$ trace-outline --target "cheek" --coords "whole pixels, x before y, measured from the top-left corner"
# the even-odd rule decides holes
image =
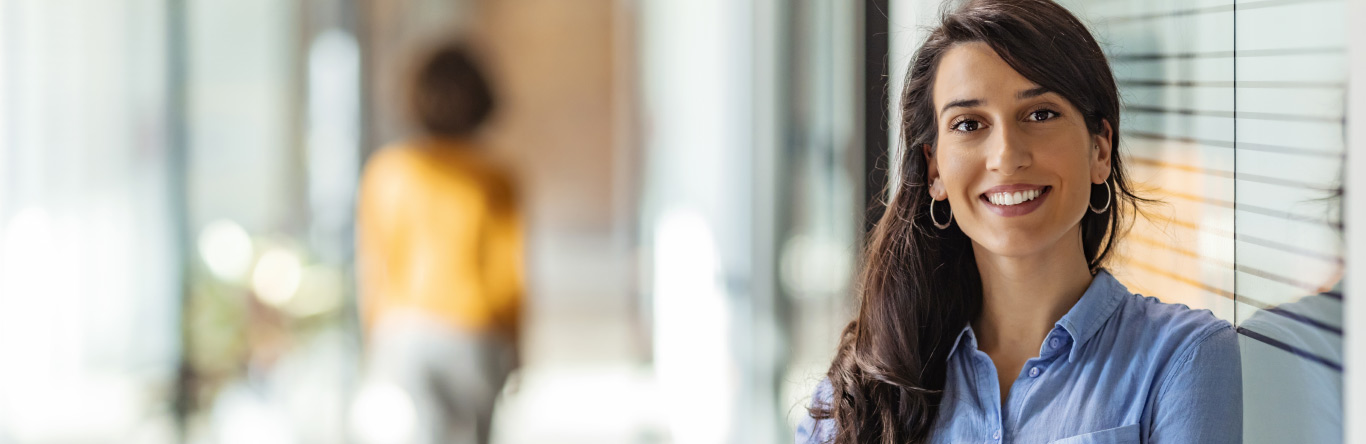
[[[968,192],[968,186],[974,182],[984,169],[980,162],[976,162],[961,156],[945,156],[939,161],[940,177],[946,191],[951,199],[957,200],[966,196]]]
[[[1054,156],[1048,159],[1040,159],[1049,162],[1048,170],[1055,172],[1063,189],[1062,197],[1069,201],[1070,206],[1086,205],[1089,200],[1091,191],[1091,167],[1089,157],[1085,157],[1089,150],[1085,152],[1073,152],[1066,155]]]

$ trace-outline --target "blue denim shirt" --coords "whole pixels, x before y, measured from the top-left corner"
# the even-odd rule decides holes
[[[1236,331],[1207,310],[1193,310],[1184,305],[1163,303],[1155,298],[1132,294],[1104,269],[1097,274],[1086,292],[1044,339],[1038,356],[1026,362],[1011,388],[1005,404],[1001,404],[996,369],[988,355],[979,350],[971,325],[964,327],[948,355],[948,370],[944,395],[931,443],[1240,443],[1242,435],[1241,365]],[[816,422],[807,415],[797,427],[797,444],[831,442],[836,424],[828,419]],[[814,402],[830,403],[831,391],[828,381],[821,382],[813,396]]]

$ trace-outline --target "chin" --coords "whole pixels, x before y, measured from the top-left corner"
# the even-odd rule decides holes
[[[1011,258],[1020,258],[1036,256],[1050,249],[1058,240],[1056,236],[1039,235],[1040,230],[1022,230],[1016,229],[1009,232],[995,232],[988,236],[970,236],[980,253],[982,250],[996,256]]]
[[[969,233],[965,231],[973,241],[975,248],[979,254],[985,252],[999,257],[1012,258],[1021,258],[1036,257],[1063,246],[1058,244],[1070,233],[1077,233],[1080,228],[1079,224],[1074,226],[1070,229],[1061,229],[1050,224],[1038,224],[1043,226],[1022,227],[1018,226],[1010,227],[996,227],[989,229],[990,233]]]
[[[1034,256],[1048,249],[1041,245],[1025,244],[1015,242],[1001,241],[984,244],[977,244],[983,249],[995,256],[1009,258],[1022,258]]]

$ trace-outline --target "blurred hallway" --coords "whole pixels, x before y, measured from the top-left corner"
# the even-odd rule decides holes
[[[397,443],[415,427],[413,400],[400,390],[368,390],[356,261],[356,201],[361,172],[377,149],[417,135],[405,87],[422,53],[449,39],[469,41],[484,63],[500,106],[476,141],[515,171],[526,224],[524,362],[503,390],[494,418],[494,443],[785,443],[855,308],[865,233],[880,214],[900,147],[898,99],[907,64],[942,3],[937,0],[517,0],[0,0],[0,363],[0,444],[169,443]],[[1350,0],[1230,2],[1060,1],[1091,25],[1112,63],[1125,104],[1124,143],[1135,175],[1164,203],[1136,226],[1111,269],[1135,291],[1213,312],[1241,328],[1249,436],[1275,443],[1302,429],[1323,442],[1342,442],[1351,424],[1344,405],[1366,401],[1343,384],[1362,371],[1348,361],[1358,319],[1344,303],[1357,223],[1342,208],[1363,208],[1346,155],[1363,144],[1347,94],[1363,77],[1347,69],[1366,58],[1349,20],[1323,20],[1361,13]]]
[[[462,2],[423,9],[421,2],[377,2],[370,5],[376,18],[373,45],[378,48],[413,44],[399,37],[384,41],[383,36],[420,34],[413,23],[441,23],[467,27],[471,40],[483,48],[502,102],[486,138],[499,156],[516,166],[523,184],[528,216],[528,295],[524,366],[501,402],[495,421],[495,443],[573,442],[663,442],[662,420],[653,406],[659,402],[649,363],[648,335],[638,303],[635,244],[639,158],[632,144],[635,107],[630,81],[633,60],[628,12],[611,0],[564,2],[543,0],[524,2]],[[395,116],[377,116],[376,140],[390,139],[383,134],[402,134],[402,129],[387,131],[383,123],[396,120]],[[380,83],[372,92],[377,103],[393,100]],[[444,23],[429,11],[444,8],[451,13]],[[392,70],[376,75],[377,83],[399,75]]]

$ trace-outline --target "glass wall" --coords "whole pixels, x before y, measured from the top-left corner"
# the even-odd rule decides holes
[[[791,345],[779,406],[786,414],[788,430],[794,428],[797,420],[806,415],[805,407],[816,384],[825,376],[839,341],[839,334],[854,312],[853,282],[864,228],[864,134],[865,69],[880,67],[881,61],[864,60],[864,9],[854,2],[793,2],[782,13],[783,23],[781,77],[777,80],[781,88],[779,142],[773,165],[775,170],[776,278],[779,306],[774,308],[785,326],[785,342]]]
[[[1067,3],[1090,23],[1110,56],[1124,100],[1122,146],[1136,175],[1165,203],[1131,233],[1118,270],[1134,290],[1213,311],[1238,326],[1243,359],[1246,442],[1338,442],[1342,440],[1342,305],[1343,293],[1342,167],[1345,156],[1346,21],[1324,18],[1345,17],[1346,2],[1269,2],[1265,1],[1149,2],[1112,1]]]
[[[321,0],[224,2],[164,0],[93,1],[0,1],[0,297],[0,400],[0,442],[340,442],[345,436],[356,345],[348,320],[351,200],[358,167],[359,90],[354,18],[340,2]]]
[[[354,24],[343,2],[315,0],[226,2],[189,0],[166,3],[173,13],[177,78],[168,83],[184,101],[177,104],[184,157],[178,171],[183,181],[183,215],[188,232],[185,293],[182,316],[185,358],[179,380],[184,440],[216,442],[338,442],[371,425],[364,419],[348,421],[356,386],[358,347],[352,311],[354,296],[350,267],[352,201],[359,168],[359,63]]]
[[[862,10],[857,3],[832,1],[798,2],[780,1],[685,3],[659,1],[642,3],[641,70],[646,190],[643,201],[643,244],[652,252],[646,256],[647,302],[653,306],[654,364],[674,442],[788,442],[813,388],[826,372],[851,306],[850,286],[862,223],[862,74]]]
[[[1343,203],[1347,133],[1345,127],[1348,63],[1348,0],[1313,3],[1238,2],[1235,6],[1236,169],[1235,174],[1237,316],[1243,354],[1246,436],[1249,442],[1337,442],[1343,440],[1343,302],[1345,289]]]

